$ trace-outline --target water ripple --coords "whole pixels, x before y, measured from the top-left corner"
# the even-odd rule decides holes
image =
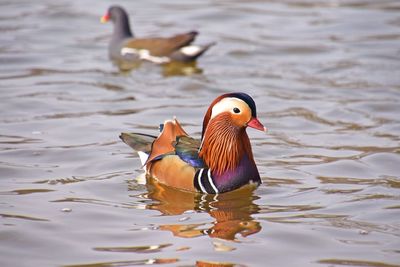
[[[145,253],[150,253],[159,252],[163,250],[165,248],[172,246],[172,244],[162,244],[158,245],[144,246],[122,247],[96,247],[92,249],[96,251],[116,252],[126,252]]]
[[[63,265],[63,267],[114,267],[133,266],[154,265],[165,264],[169,264],[178,262],[179,260],[175,258],[154,258],[150,259],[141,260],[121,261],[101,262],[91,263],[81,264]]]

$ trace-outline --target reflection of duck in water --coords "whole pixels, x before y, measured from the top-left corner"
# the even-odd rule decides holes
[[[141,61],[147,61],[159,64],[169,64],[173,62],[193,62],[207,50],[213,43],[201,46],[191,44],[199,32],[193,31],[165,38],[160,37],[146,38],[135,38],[130,28],[128,14],[121,6],[111,6],[101,20],[103,22],[113,21],[114,27],[113,34],[109,46],[109,56],[120,68],[125,70],[137,67]]]
[[[175,76],[187,76],[195,74],[201,74],[203,71],[203,69],[197,66],[197,61],[192,61],[194,62],[173,62],[166,64],[162,64],[163,70],[162,68],[162,73],[164,77]]]
[[[139,153],[147,174],[163,184],[180,189],[188,191],[212,194],[218,194],[231,191],[249,185],[259,185],[261,181],[253,156],[250,142],[246,130],[248,126],[262,131],[266,130],[257,118],[255,102],[250,96],[244,93],[229,93],[217,97],[211,104],[207,111],[203,121],[202,140],[196,140],[188,136],[176,119],[165,122],[162,126],[162,131],[158,137],[143,134],[131,133],[123,133],[120,138]]]
[[[202,224],[175,224],[161,225],[159,229],[171,231],[176,236],[188,238],[195,237],[207,234],[211,237],[229,240],[235,240],[235,235],[240,234],[244,237],[258,232],[262,229],[260,223],[254,220],[251,215],[258,212],[259,208],[253,201],[258,198],[253,195],[251,188],[248,187],[239,189],[232,192],[217,195],[203,194],[199,194],[175,189],[161,184],[150,178],[147,184],[149,191],[148,197],[158,202],[150,205],[146,208],[157,210],[166,215],[178,215],[191,210],[208,212],[215,220],[212,227],[206,227]]]

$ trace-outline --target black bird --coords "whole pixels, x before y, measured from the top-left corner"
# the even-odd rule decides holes
[[[126,11],[120,6],[115,5],[110,7],[105,15],[101,18],[101,22],[105,23],[111,20],[114,25],[113,35],[109,45],[109,55],[112,60],[121,62],[122,61],[136,61],[145,60],[160,64],[168,63],[173,61],[184,62],[190,62],[194,61],[206,51],[210,47],[215,43],[211,43],[204,45],[191,45],[198,33],[197,31],[192,31],[170,37],[138,38],[135,38],[130,28],[129,22],[129,18]]]

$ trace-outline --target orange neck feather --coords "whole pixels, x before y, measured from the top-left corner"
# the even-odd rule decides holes
[[[222,114],[209,121],[209,122],[203,132],[203,140],[201,149],[199,155],[205,162],[210,169],[220,175],[226,171],[233,170],[237,167],[244,154],[247,154],[250,160],[254,161],[248,136],[244,127],[237,127],[230,122],[231,118],[228,114]]]

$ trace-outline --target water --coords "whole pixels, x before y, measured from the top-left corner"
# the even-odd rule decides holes
[[[0,110],[0,266],[135,266],[145,265],[188,266],[400,266],[400,143],[400,5],[398,1],[319,1],[315,0],[269,1],[119,1],[133,17],[133,29],[138,36],[166,35],[195,29],[201,31],[197,43],[218,42],[193,68],[166,68],[145,64],[135,71],[121,73],[107,59],[107,47],[112,25],[101,25],[98,20],[112,2],[91,0],[87,1],[4,1],[0,3]],[[269,128],[269,134],[248,130],[263,183],[256,191],[202,197],[165,188],[157,184],[143,185],[137,178],[142,172],[138,157],[117,138],[121,131],[156,133],[158,124],[176,115],[188,132],[194,136],[200,136],[202,117],[210,102],[220,93],[243,90],[255,97],[261,121]]]

